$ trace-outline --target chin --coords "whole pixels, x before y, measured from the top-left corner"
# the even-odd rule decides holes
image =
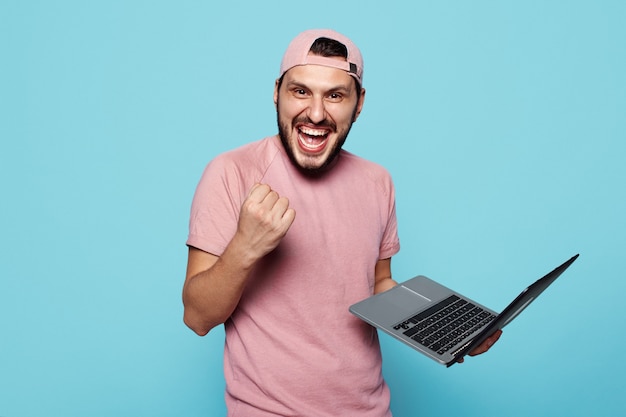
[[[307,154],[301,150],[297,137],[293,141],[286,132],[290,131],[287,127],[282,125],[279,120],[278,126],[279,130],[279,137],[286,152],[293,165],[297,167],[301,172],[309,176],[318,176],[324,173],[334,166],[347,137],[349,131],[340,135],[337,141],[333,144],[326,144],[331,148],[326,148],[322,154],[316,155]]]
[[[302,173],[311,176],[319,176],[330,170],[334,166],[338,156],[340,148],[337,148],[337,150],[329,155],[320,156],[316,158],[312,158],[308,155],[301,159],[294,158],[292,161]]]

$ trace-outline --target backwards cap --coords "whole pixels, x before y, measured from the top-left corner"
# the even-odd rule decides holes
[[[362,85],[363,69],[363,61],[361,53],[355,44],[347,37],[335,31],[328,29],[315,29],[302,32],[293,39],[289,45],[282,59],[279,78],[283,76],[288,70],[296,66],[309,64],[326,66],[345,70],[350,75],[354,77],[360,85]],[[308,55],[312,44],[319,38],[328,38],[342,43],[348,50],[347,61],[340,60],[335,57],[325,57],[317,55]]]

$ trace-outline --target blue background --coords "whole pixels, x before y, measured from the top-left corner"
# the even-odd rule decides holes
[[[276,132],[272,91],[280,59],[289,40],[304,28],[332,27],[352,37],[365,55],[366,104],[345,148],[386,166],[395,178],[402,249],[392,262],[395,279],[403,280],[417,274],[427,274],[499,310],[528,283],[579,251],[580,259],[506,333],[490,353],[447,370],[383,334],[384,363],[395,415],[550,416],[613,416],[624,413],[624,281],[626,146],[626,2],[616,1],[334,1],[299,2],[32,1],[4,0],[0,5],[0,198],[0,416],[224,416],[222,364],[223,329],[219,328],[201,339],[183,326],[180,294],[185,273],[187,221],[192,195],[204,165],[218,153]]]

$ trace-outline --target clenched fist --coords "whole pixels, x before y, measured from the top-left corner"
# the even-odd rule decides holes
[[[248,247],[248,255],[258,260],[276,248],[289,229],[295,218],[295,210],[289,207],[288,199],[280,196],[266,184],[255,184],[250,191],[241,208],[236,237],[240,239],[240,242]]]

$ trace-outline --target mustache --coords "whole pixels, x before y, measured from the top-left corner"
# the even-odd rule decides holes
[[[336,132],[337,129],[336,124],[333,122],[329,120],[325,119],[320,122],[316,123],[306,116],[302,116],[297,118],[293,120],[293,125],[300,124],[306,124],[311,125],[317,127],[324,127],[329,128]]]

